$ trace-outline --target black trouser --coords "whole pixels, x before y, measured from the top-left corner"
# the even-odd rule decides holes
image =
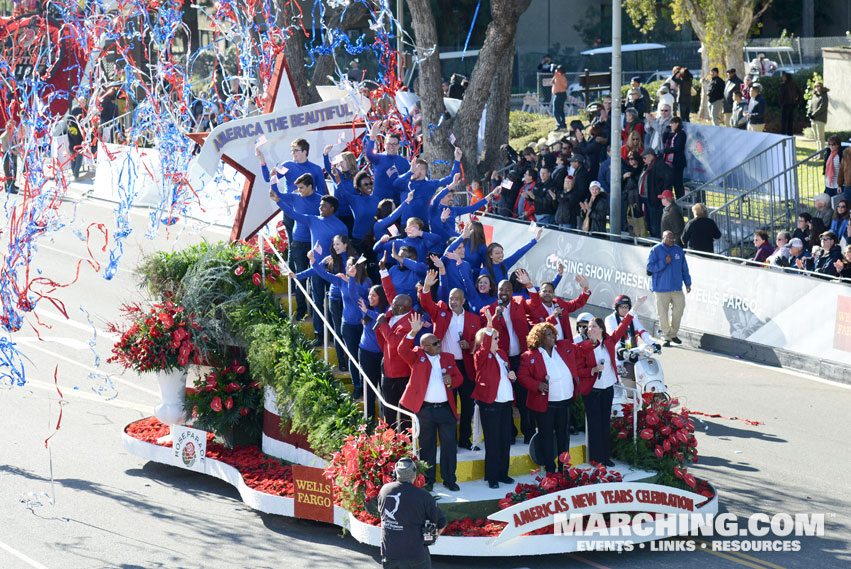
[[[432,566],[430,560],[430,556],[417,559],[382,559],[382,569],[431,569]]]
[[[472,420],[474,412],[475,401],[470,397],[476,384],[469,377],[463,360],[456,360],[456,364],[464,379],[462,385],[454,390],[460,400],[460,404],[458,442],[459,446],[470,446],[472,434]]]
[[[610,435],[610,425],[613,394],[613,386],[605,389],[592,389],[589,394],[582,396],[585,404],[587,426],[588,460],[603,464],[609,459],[611,442]]]
[[[783,105],[781,109],[781,134],[792,136],[793,134],[793,122],[796,105]]]
[[[522,432],[524,439],[531,438],[535,431],[534,422],[530,411],[526,408],[527,389],[516,380],[513,384],[513,388],[515,399],[515,403],[518,409],[520,420],[520,432]],[[518,372],[520,366],[521,358],[520,354],[515,356],[509,356],[509,367],[511,371]],[[512,439],[516,438],[517,431],[512,419],[512,432],[514,436]]]
[[[329,306],[329,315],[332,326],[336,334],[343,340],[343,322],[342,317],[343,307],[343,303],[342,299],[336,299],[328,296]],[[334,346],[337,355],[338,367],[345,370],[348,366],[348,359],[339,342],[334,338]]]
[[[671,167],[671,180],[675,196],[678,199],[683,197],[685,192],[683,176],[684,172],[684,168],[680,167]]]
[[[382,354],[379,352],[373,352],[358,348],[358,361],[371,382],[377,388],[381,388],[381,377],[382,379],[381,364]],[[368,419],[375,419],[375,412],[376,396],[372,389],[365,385],[365,379],[362,384],[364,389],[364,402],[367,412]]]
[[[497,483],[508,476],[510,454],[511,430],[513,424],[512,415],[512,407],[510,402],[498,403],[494,402],[490,404],[479,401],[478,403],[485,441],[485,479],[490,483]]]
[[[291,270],[296,273],[306,270],[308,266],[307,254],[311,247],[310,242],[292,241],[288,241],[289,245],[288,250],[288,263]],[[295,292],[297,308],[296,319],[302,319],[307,313],[307,303],[304,296],[299,287],[295,287]],[[309,283],[307,279],[303,279],[299,281],[306,290]]]
[[[444,403],[432,403],[424,402],[420,411],[417,415],[420,422],[419,442],[420,446],[420,458],[427,463],[428,467],[425,476],[425,484],[433,484],[436,478],[437,448],[437,437],[440,441],[440,472],[444,483],[454,483],[456,479],[456,429],[457,421],[448,402]]]
[[[342,332],[341,336],[349,352],[356,358],[358,357],[359,343],[363,331],[363,327],[361,323],[353,324],[342,322]],[[353,359],[349,359],[348,366],[355,395],[359,395],[363,388],[362,379]]]
[[[383,397],[387,403],[399,407],[399,402],[407,386],[409,377],[388,377],[386,373],[382,375],[381,386],[381,392]],[[403,420],[400,415],[397,419],[397,411],[384,406],[382,406],[382,419],[389,425],[400,430],[411,427],[410,420]]]
[[[537,420],[538,432],[537,436],[541,438],[543,465],[547,472],[556,472],[556,459],[564,452],[569,450],[570,438],[569,425],[573,398],[565,400],[549,402],[547,411],[535,413]],[[556,448],[555,455],[553,455],[553,436],[555,436]]]
[[[343,222],[347,229],[347,236],[351,237],[354,223],[354,219],[352,215],[337,215],[338,219]]]

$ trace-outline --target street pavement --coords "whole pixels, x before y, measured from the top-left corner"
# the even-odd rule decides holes
[[[28,358],[26,386],[0,388],[0,546],[0,568],[96,568],[379,567],[378,550],[356,542],[335,526],[258,513],[242,503],[234,487],[211,477],[143,460],[122,450],[121,433],[127,423],[150,415],[159,397],[154,378],[141,377],[106,363],[113,338],[104,331],[108,322],[118,320],[121,302],[144,300],[132,270],[143,256],[159,249],[175,250],[200,241],[228,239],[228,229],[193,223],[161,228],[155,239],[144,236],[148,211],[133,210],[134,231],[126,240],[124,256],[115,278],[107,281],[87,265],[87,243],[78,237],[92,221],[112,224],[114,204],[89,199],[61,206],[68,223],[64,229],[41,242],[32,266],[59,283],[71,282],[81,261],[79,281],[53,294],[64,304],[68,320],[49,302],[41,302],[24,327],[11,337]],[[825,536],[775,538],[800,541],[800,552],[712,552],[712,543],[731,539],[701,536],[699,541],[668,540],[669,547],[694,547],[694,551],[651,551],[649,546],[626,553],[585,552],[563,555],[501,559],[433,558],[434,567],[589,567],[828,568],[851,566],[851,501],[848,494],[847,410],[851,407],[851,388],[804,375],[692,349],[667,347],[661,356],[669,391],[691,410],[764,422],[756,427],[739,420],[696,417],[700,462],[690,470],[712,482],[720,493],[721,510],[743,518],[755,513],[826,514]],[[88,247],[103,266],[108,262],[108,252],[101,252],[102,239],[93,233]],[[771,535],[736,539],[771,540]],[[61,421],[57,426],[60,410],[58,389],[62,392]]]

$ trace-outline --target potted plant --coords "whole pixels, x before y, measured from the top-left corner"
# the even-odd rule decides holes
[[[156,372],[162,401],[155,409],[155,415],[163,423],[169,425],[183,422],[185,418],[184,409],[186,375],[190,363],[201,364],[204,356],[194,342],[197,326],[183,307],[171,301],[167,301],[163,304],[156,304],[146,311],[138,303],[126,304],[122,307],[122,312],[130,324],[125,330],[112,323],[108,325],[107,330],[120,336],[112,348],[112,356],[106,361],[118,363],[141,374]]]

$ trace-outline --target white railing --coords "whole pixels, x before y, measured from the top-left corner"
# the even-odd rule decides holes
[[[327,310],[327,302],[325,302],[320,317],[324,325],[324,360],[328,364],[328,334],[330,333],[344,352],[360,373],[365,386],[372,390],[376,398],[383,406],[396,412],[396,425],[399,425],[399,414],[409,417],[411,421],[413,453],[418,454],[418,440],[420,429],[418,418],[415,414],[405,409],[387,402],[383,397],[379,389],[371,380],[368,375],[360,365],[356,357],[349,350],[342,338],[337,335],[328,319]],[[315,314],[320,314],[319,309],[306,289],[297,279],[293,279],[288,276],[292,271],[275,246],[269,240],[264,234],[263,238],[263,249],[267,244],[274,254],[287,277],[287,309],[291,311],[292,303],[292,283],[296,285],[310,304]],[[266,281],[265,274],[265,255],[261,255],[261,275],[265,286]],[[364,395],[364,419],[368,416],[367,402],[368,398]]]

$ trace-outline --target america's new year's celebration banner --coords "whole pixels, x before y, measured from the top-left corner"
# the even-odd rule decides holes
[[[686,307],[681,327],[700,333],[741,340],[843,365],[851,365],[851,291],[846,285],[770,269],[686,254],[692,281],[692,290],[686,297]],[[610,309],[616,295],[625,294],[634,298],[651,292],[651,278],[645,269],[650,248],[554,230],[546,230],[540,244],[531,249],[514,267],[528,270],[535,283],[554,279],[559,262],[565,266],[565,275],[582,274],[589,279],[592,291],[588,304]],[[481,218],[487,234],[496,236],[508,255],[531,239],[527,224],[492,218]],[[572,278],[564,278],[555,293],[571,299],[579,294],[579,287]],[[658,320],[655,302],[646,302],[638,311],[641,319]],[[815,314],[821,325],[814,326]]]

